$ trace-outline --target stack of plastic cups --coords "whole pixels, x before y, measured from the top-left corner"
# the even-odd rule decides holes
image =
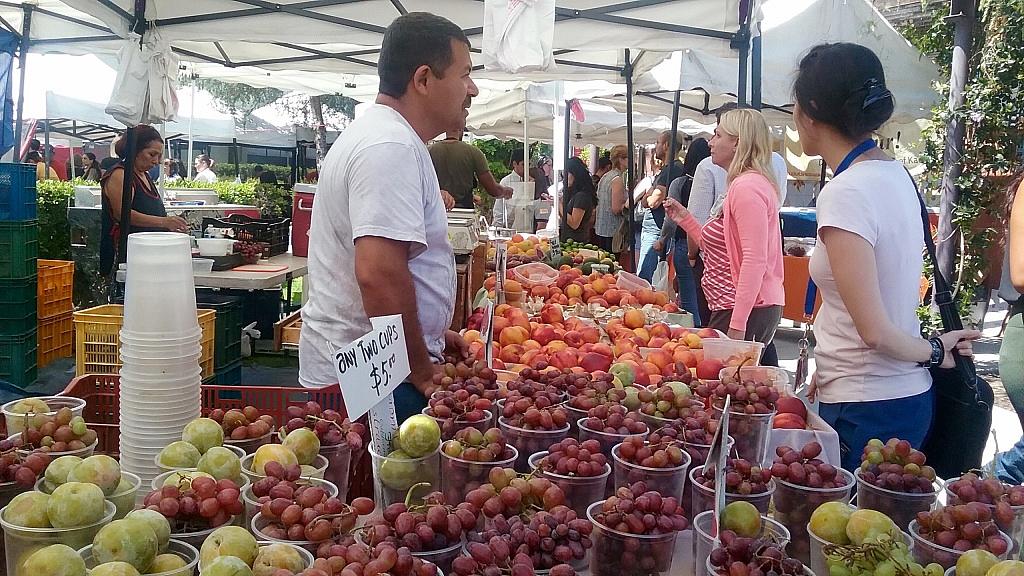
[[[191,259],[190,237],[174,233],[135,233],[128,240],[128,271],[125,290],[124,320],[120,336],[122,362],[120,388],[120,459],[123,469],[141,476],[144,487],[162,471],[154,465],[154,457],[163,447],[181,438],[182,430],[187,423],[201,415],[201,369],[199,364],[201,331],[198,325]]]

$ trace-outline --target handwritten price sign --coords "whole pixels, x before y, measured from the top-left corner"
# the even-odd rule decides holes
[[[343,348],[333,351],[335,371],[343,393],[349,418],[357,419],[385,400],[389,402],[391,409],[391,419],[394,420],[394,406],[391,396],[392,392],[410,373],[406,344],[404,340],[404,329],[401,314],[371,318],[372,331]]]

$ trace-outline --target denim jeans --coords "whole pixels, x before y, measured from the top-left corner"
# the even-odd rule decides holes
[[[931,424],[934,398],[932,389],[914,396],[896,399],[862,402],[820,403],[819,414],[839,435],[843,469],[854,472],[859,466],[863,449],[869,440],[876,438],[884,442],[891,438],[906,439],[915,448],[919,448],[925,439]]]
[[[661,255],[667,253],[667,245],[660,254],[654,248],[654,244],[660,237],[662,224],[664,217],[664,211],[657,212],[653,210],[646,213],[641,226],[641,238],[638,269],[637,275],[651,283]]]
[[[392,393],[394,400],[396,411],[397,421],[400,425],[407,418],[416,414],[420,414],[427,405],[427,399],[415,387],[411,382],[403,381]]]
[[[688,249],[686,237],[675,239],[673,245],[673,262],[676,278],[679,303],[680,308],[692,314],[694,319],[694,326],[701,326],[701,320],[698,301],[696,280],[692,269],[689,264],[687,251]]]

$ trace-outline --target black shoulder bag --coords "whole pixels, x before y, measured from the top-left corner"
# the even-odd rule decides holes
[[[932,466],[940,478],[954,478],[969,470],[981,468],[983,452],[991,431],[994,396],[990,385],[983,379],[977,376],[973,360],[954,354],[955,368],[944,369],[936,367],[930,369],[934,393],[934,407],[931,428],[922,448],[927,457],[927,464]],[[933,301],[938,307],[945,332],[963,329],[963,325],[955,304],[948,284],[940,271],[926,206],[918,191],[926,245],[933,267]]]

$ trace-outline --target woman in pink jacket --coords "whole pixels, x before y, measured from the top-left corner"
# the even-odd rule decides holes
[[[710,143],[712,162],[727,170],[728,190],[723,201],[712,209],[711,217],[703,227],[679,202],[668,200],[665,204],[667,215],[684,228],[689,238],[697,239],[704,254],[705,272],[702,282],[712,313],[709,326],[727,332],[730,338],[757,341],[767,344],[771,342],[781,317],[784,300],[782,246],[778,215],[780,198],[772,166],[769,129],[763,116],[754,109],[735,109],[723,116]]]

